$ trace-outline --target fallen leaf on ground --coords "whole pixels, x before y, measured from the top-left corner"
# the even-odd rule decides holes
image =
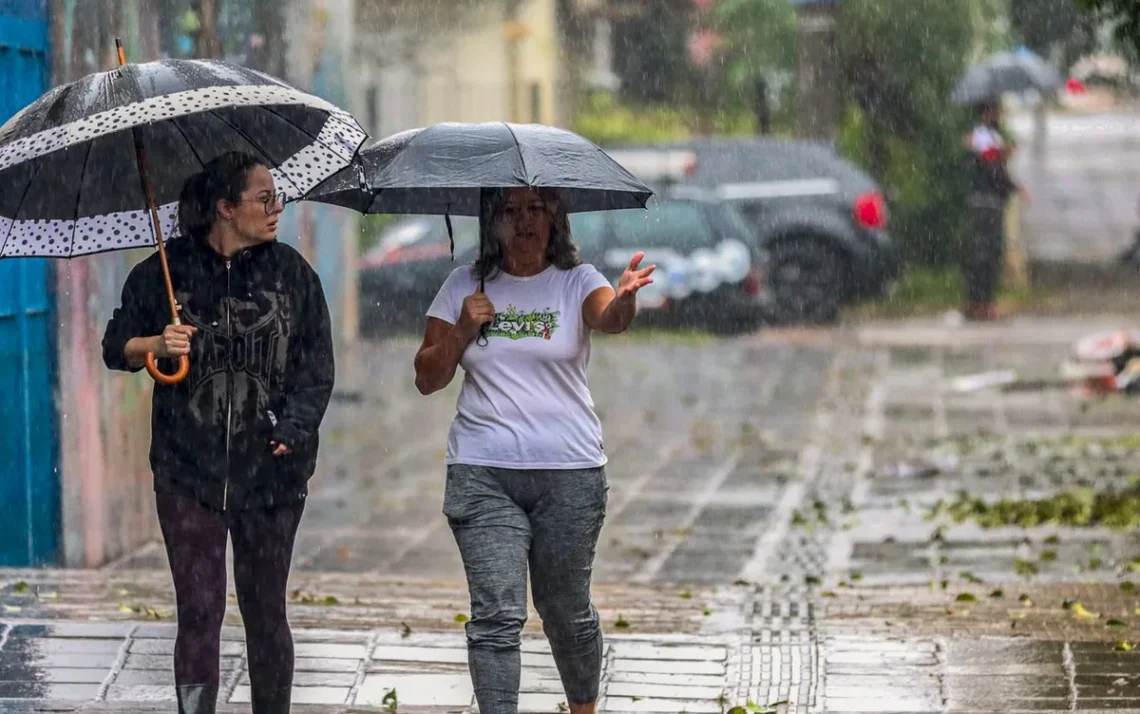
[[[623,616],[619,615],[615,624],[616,629],[629,629],[630,625],[629,623]]]
[[[1130,581],[1124,581],[1119,584],[1119,589],[1123,592],[1130,593],[1135,591],[1136,587],[1134,583]]]
[[[1106,628],[1117,629],[1122,629],[1128,626],[1125,622],[1115,619],[1109,619],[1105,624]]]
[[[955,600],[957,602],[976,602],[977,598],[971,593],[966,592],[958,594]]]
[[[1093,612],[1084,607],[1082,603],[1078,602],[1074,602],[1070,608],[1076,618],[1084,620],[1087,619],[1095,619],[1100,617],[1099,613]]]
[[[469,616],[463,613],[455,614],[454,621],[460,624],[467,623],[469,620]]]
[[[1134,649],[1134,645],[1132,642],[1124,640],[1119,640],[1114,647],[1114,650],[1119,651],[1131,651]]]
[[[29,584],[25,581],[19,581],[14,585],[13,590],[16,593],[27,593],[30,589]]]
[[[994,598],[1000,598],[1004,597],[1004,592],[1000,589],[995,589],[989,593],[989,597]]]

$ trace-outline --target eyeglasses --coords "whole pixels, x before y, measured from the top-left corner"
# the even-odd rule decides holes
[[[251,202],[262,203],[264,207],[266,215],[272,215],[276,210],[278,205],[283,205],[286,200],[286,194],[283,190],[263,199],[242,199],[242,202]]]

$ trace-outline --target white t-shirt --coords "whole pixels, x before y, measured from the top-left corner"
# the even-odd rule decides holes
[[[567,271],[551,266],[536,276],[516,277],[503,273],[485,282],[485,293],[496,309],[495,320],[487,326],[485,347],[478,338],[469,343],[459,362],[465,375],[449,437],[445,462],[517,469],[579,469],[600,467],[606,463],[600,421],[596,415],[587,380],[591,331],[583,320],[582,305],[588,294],[610,284],[593,266],[584,264]],[[478,282],[467,265],[450,273],[426,314],[454,325],[460,317],[463,299],[477,290]]]

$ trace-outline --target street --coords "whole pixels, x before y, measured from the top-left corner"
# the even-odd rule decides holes
[[[937,516],[962,498],[1024,499],[1125,481],[1140,470],[1140,443],[1131,434],[1140,406],[1121,398],[1087,403],[1048,385],[1075,337],[1127,322],[1099,319],[1022,320],[995,326],[948,328],[932,321],[797,332],[765,332],[734,339],[648,332],[595,340],[590,380],[606,435],[611,500],[595,570],[595,594],[608,641],[600,711],[720,713],[737,706],[804,712],[1060,711],[1140,708],[1139,597],[1126,581],[1140,554],[1133,528],[1002,525],[993,529]],[[296,711],[459,711],[473,705],[461,630],[467,607],[459,555],[441,513],[443,448],[458,384],[431,398],[419,397],[411,381],[412,339],[366,345],[352,387],[335,399],[325,429],[322,460],[298,538],[290,615],[297,643]],[[173,597],[160,543],[102,569],[0,572],[0,710],[169,711],[172,706]],[[566,705],[534,612],[524,646],[523,711],[558,712]],[[239,617],[232,593],[223,650],[225,711],[240,711],[249,698]],[[953,377],[1015,368],[1021,387],[956,393],[946,388]]]

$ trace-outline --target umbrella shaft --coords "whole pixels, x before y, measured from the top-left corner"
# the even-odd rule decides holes
[[[154,235],[160,258],[167,295],[171,311],[172,323],[176,325],[180,324],[177,303],[174,294],[156,203],[147,168],[147,162],[146,157],[137,128],[133,128],[132,132],[136,153],[136,158],[142,186],[151,216]],[[124,48],[120,40],[116,38],[115,43],[120,67],[125,66],[127,62]]]

